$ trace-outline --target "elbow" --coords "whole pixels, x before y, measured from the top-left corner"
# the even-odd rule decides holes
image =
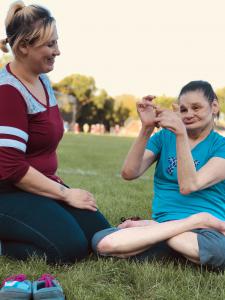
[[[183,187],[181,187],[180,190],[180,194],[185,195],[187,195],[191,193],[190,189]]]
[[[180,185],[180,193],[183,195],[187,195],[198,190],[197,185],[195,184],[187,184],[183,185]]]
[[[124,180],[128,180],[128,181],[136,178],[137,176],[134,175],[134,171],[133,173],[132,170],[124,169],[123,168],[121,172],[121,176]]]
[[[125,180],[131,180],[132,179],[129,173],[123,170],[122,169],[121,174],[122,178]]]

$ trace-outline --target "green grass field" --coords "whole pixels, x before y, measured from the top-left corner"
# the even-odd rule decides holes
[[[26,273],[30,279],[34,280],[43,273],[50,273],[56,276],[62,284],[68,300],[122,300],[166,299],[170,300],[181,299],[225,299],[225,277],[223,273],[210,272],[187,264],[176,264],[172,262],[162,262],[140,263],[130,262],[126,260],[111,258],[105,259],[92,257],[70,266],[48,266],[43,259],[32,258],[26,262],[18,262],[1,256],[0,280],[15,273]],[[95,195],[99,208],[113,225],[118,224],[121,216],[139,215],[144,218],[149,218],[150,210],[152,194],[152,172],[148,172],[141,178],[132,182],[127,182],[121,179],[120,171],[124,158],[134,139],[106,136],[74,135],[66,134],[59,148],[59,174],[68,185],[88,190]]]

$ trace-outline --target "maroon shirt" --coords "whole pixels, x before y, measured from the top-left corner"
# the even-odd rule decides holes
[[[30,165],[46,176],[56,181],[61,182],[60,178],[56,175],[57,165],[57,160],[56,149],[63,134],[63,124],[56,101],[55,97],[46,75],[42,75],[40,79],[44,87],[47,101],[47,105],[43,104],[34,97],[12,73],[10,73],[9,65],[0,72],[0,192],[11,191],[14,183],[19,182],[28,170]],[[8,75],[7,82],[1,81],[1,75],[2,71],[4,76]]]

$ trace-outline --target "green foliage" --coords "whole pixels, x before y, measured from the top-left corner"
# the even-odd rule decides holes
[[[90,77],[82,75],[76,74],[71,75],[66,77],[58,83],[54,84],[53,87],[56,90],[61,92],[62,93],[75,96],[80,105],[84,105],[92,100],[94,93],[96,90],[95,82],[93,78],[94,77]]]
[[[58,98],[61,111],[65,119],[71,122],[74,107],[72,106],[75,104],[70,101],[63,95],[74,96],[76,100],[76,122],[80,123],[81,128],[85,123],[92,124],[100,123],[105,125],[107,131],[112,126],[118,124],[123,125],[125,121],[128,117],[137,117],[136,108],[136,97],[129,95],[124,95],[120,96],[115,99],[109,96],[107,92],[103,89],[98,89],[93,78],[78,74],[74,74],[65,78],[59,82],[52,85],[56,92],[56,97]]]
[[[136,108],[136,103],[138,99],[134,96],[132,95],[125,94],[115,97],[116,102],[115,106],[115,110],[116,114],[118,111],[118,115],[125,114],[122,116],[126,117],[125,119],[129,117],[136,119],[138,116]]]
[[[160,96],[154,99],[154,103],[158,105],[163,108],[172,109],[172,105],[176,100],[176,98],[172,97],[168,97],[164,95],[162,96]]]
[[[70,123],[72,120],[73,105],[76,105],[76,121],[82,125],[86,123],[92,124],[92,117],[96,115],[96,107],[94,104],[94,97],[96,90],[95,82],[93,78],[82,75],[77,74],[73,74],[64,78],[64,79],[57,83],[52,85],[55,90],[63,95],[68,95],[74,97],[75,102],[73,103],[69,101],[69,97],[57,97],[60,103],[60,108],[65,117],[65,113],[70,116]],[[62,99],[59,98],[64,98]],[[68,116],[67,119],[68,121]]]
[[[220,111],[223,113],[225,113],[225,87],[220,89],[219,88],[216,92],[216,94],[217,94],[220,107]]]

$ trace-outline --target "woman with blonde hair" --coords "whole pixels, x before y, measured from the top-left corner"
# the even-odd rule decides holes
[[[63,124],[54,94],[48,78],[45,74],[53,70],[55,59],[60,53],[57,42],[58,38],[55,21],[48,10],[38,5],[25,6],[23,2],[19,1],[12,4],[8,12],[5,23],[6,29],[6,38],[0,42],[0,48],[6,53],[9,45],[15,58],[0,71],[0,202],[0,237],[2,254],[20,259],[25,259],[30,255],[35,254],[46,257],[48,262],[58,262],[69,263],[85,257],[89,254],[91,239],[95,232],[109,227],[108,222],[97,209],[96,202],[92,194],[87,191],[77,188],[68,188],[56,174],[57,168],[56,148],[63,135]]]

